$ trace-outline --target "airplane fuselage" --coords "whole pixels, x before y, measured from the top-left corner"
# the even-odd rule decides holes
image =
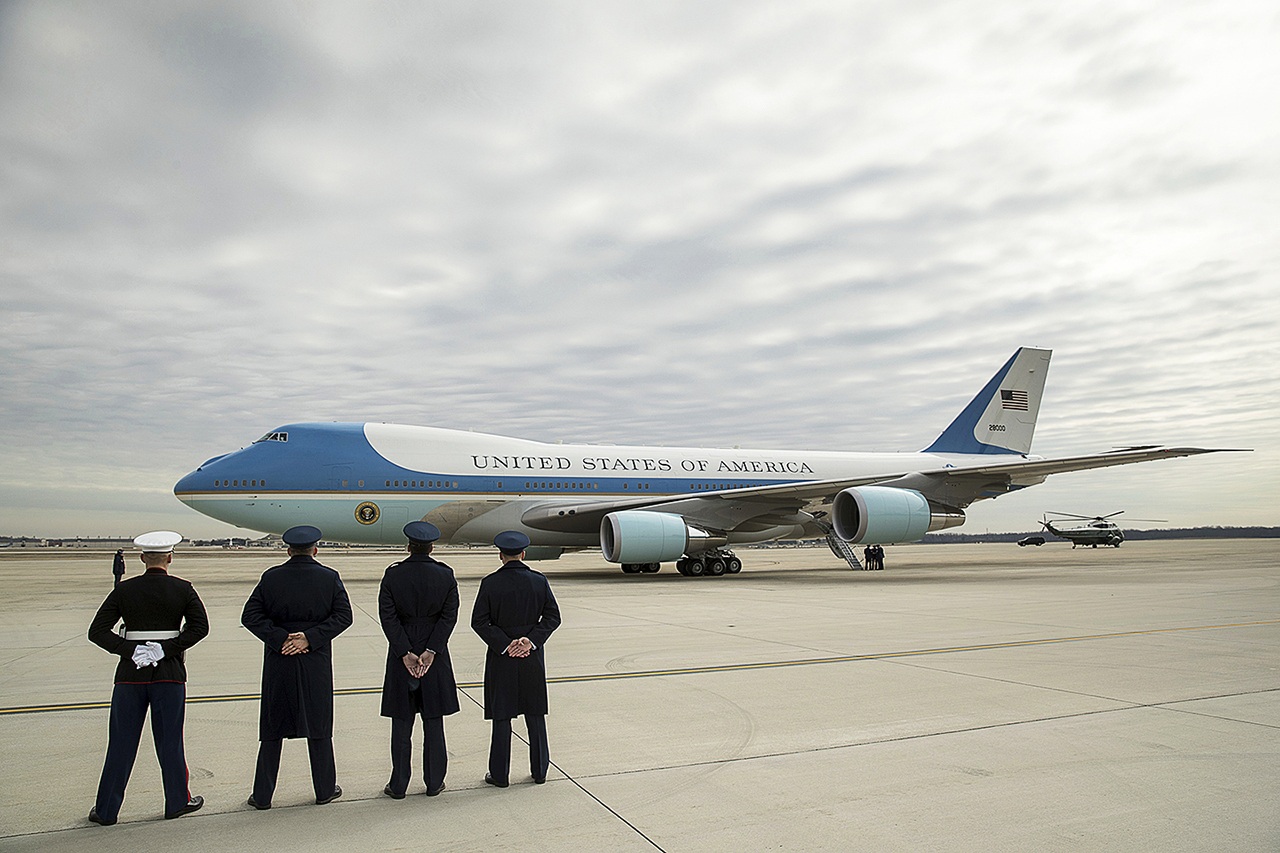
[[[527,527],[523,519],[530,509],[605,499],[691,497],[732,489],[867,476],[954,465],[949,454],[909,453],[871,453],[554,444],[440,428],[372,423],[313,423],[282,426],[244,449],[209,460],[174,486],[177,497],[195,510],[237,526],[277,533],[302,522],[320,526],[328,540],[358,543],[399,543],[405,522],[426,518],[440,527],[445,542],[486,544],[501,530],[526,529],[541,546],[594,547],[599,545],[599,529],[568,532]],[[784,537],[820,537],[826,533],[805,518],[731,534],[731,542],[752,542]]]

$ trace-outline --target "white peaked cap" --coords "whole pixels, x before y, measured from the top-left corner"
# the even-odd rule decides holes
[[[172,552],[174,547],[184,539],[181,534],[171,531],[154,531],[140,535],[133,540],[135,546],[144,552],[155,553],[165,553]]]

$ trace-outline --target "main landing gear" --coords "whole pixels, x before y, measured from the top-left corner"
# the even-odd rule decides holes
[[[682,575],[695,577],[712,576],[720,576],[726,574],[738,574],[742,569],[742,562],[730,550],[716,549],[698,553],[693,556],[683,556],[676,562],[676,568]],[[661,563],[621,563],[621,570],[628,574],[655,573],[659,571]]]
[[[738,574],[742,568],[742,562],[730,551],[718,549],[699,553],[693,556],[686,556],[677,561],[676,568],[681,574],[692,577],[709,576],[720,576],[726,574]]]

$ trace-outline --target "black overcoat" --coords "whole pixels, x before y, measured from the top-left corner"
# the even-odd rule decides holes
[[[107,651],[120,656],[115,675],[115,683],[186,682],[185,651],[208,634],[209,625],[205,609],[191,582],[170,575],[162,568],[152,567],[143,574],[120,582],[105,599],[91,623],[88,633],[89,640]],[[159,641],[166,654],[157,665],[139,668],[131,661],[134,650],[146,641],[126,640],[112,629],[122,619],[127,631],[180,631],[177,637]]]
[[[516,559],[482,580],[473,611],[472,628],[487,645],[484,681],[484,719],[506,719],[525,714],[546,715],[548,708],[544,651],[546,641],[561,622],[558,606],[547,578]],[[503,654],[511,641],[525,636],[535,644],[535,650],[526,658],[513,658]]]
[[[333,736],[333,687],[331,641],[352,624],[352,612],[347,594],[338,573],[307,555],[297,555],[281,565],[265,571],[242,611],[242,624],[264,643],[259,738],[264,741],[288,738],[324,738]],[[289,633],[305,632],[310,648],[305,654],[287,655],[280,653]]]
[[[389,644],[382,693],[381,715],[410,721],[417,714],[420,700],[423,714],[428,717],[441,717],[459,712],[456,683],[447,644],[457,621],[459,602],[457,583],[451,568],[427,555],[410,555],[407,559],[386,568],[379,590],[379,619]],[[428,649],[436,653],[428,672],[419,680],[419,699],[411,693],[410,674],[401,660],[408,651],[418,655]]]

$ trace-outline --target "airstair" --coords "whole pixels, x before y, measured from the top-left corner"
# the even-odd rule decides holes
[[[833,529],[828,529],[826,540],[833,553],[847,562],[852,570],[864,570],[864,566],[860,562],[853,547],[847,542],[836,535]]]

